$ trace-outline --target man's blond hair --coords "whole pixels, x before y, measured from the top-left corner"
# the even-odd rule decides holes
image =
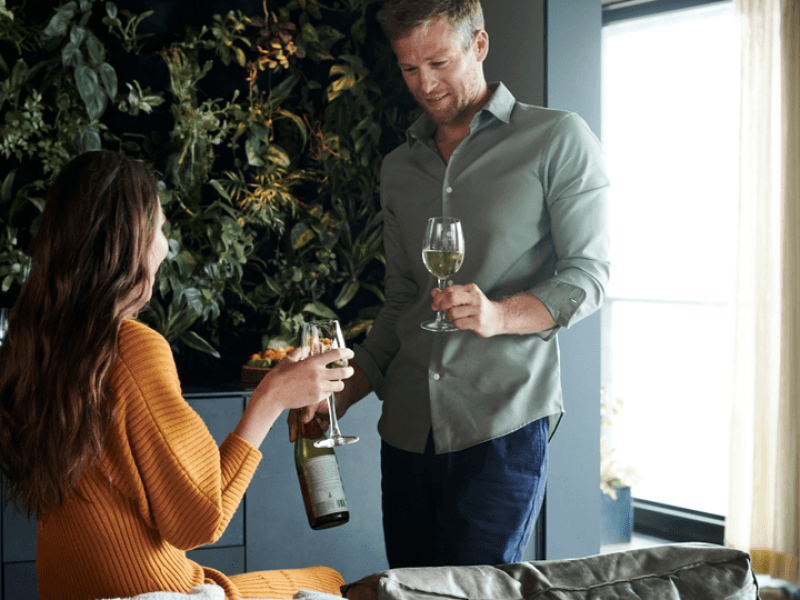
[[[479,0],[388,0],[384,5],[380,19],[384,31],[391,42],[403,37],[415,29],[426,25],[437,18],[443,18],[449,22],[455,34],[460,41],[465,51],[469,49],[476,32],[485,28],[482,8]]]

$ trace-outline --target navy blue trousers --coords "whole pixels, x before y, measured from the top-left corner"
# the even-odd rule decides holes
[[[430,433],[424,454],[405,452],[382,442],[381,454],[383,526],[389,568],[456,565],[502,564],[520,561],[543,501],[547,471],[548,418],[542,418],[508,435],[464,450],[438,455],[434,454],[433,439]]]

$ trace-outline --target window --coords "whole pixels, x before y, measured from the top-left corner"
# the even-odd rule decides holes
[[[609,397],[622,399],[622,409],[614,418],[610,439],[619,462],[634,468],[640,478],[633,488],[634,497],[720,516],[727,512],[728,431],[732,331],[729,322],[733,277],[737,174],[739,71],[738,28],[731,2],[721,2],[607,23],[603,28],[602,88],[602,137],[611,183],[612,271],[607,304],[602,310],[603,335],[602,376]]]

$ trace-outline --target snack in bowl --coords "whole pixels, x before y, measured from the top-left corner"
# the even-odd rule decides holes
[[[242,367],[241,379],[243,384],[250,385],[257,385],[265,375],[294,349],[291,345],[278,348],[272,348],[251,355],[246,365]]]

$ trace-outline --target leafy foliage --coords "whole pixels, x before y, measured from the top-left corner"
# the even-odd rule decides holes
[[[84,150],[107,147],[138,157],[162,174],[160,197],[168,220],[169,255],[160,268],[154,297],[140,318],[162,332],[177,352],[186,347],[215,355],[250,354],[256,349],[239,347],[263,336],[263,346],[295,343],[301,321],[311,316],[340,317],[350,338],[364,332],[383,297],[381,285],[384,260],[378,200],[378,177],[382,154],[397,145],[415,113],[375,19],[380,0],[348,0],[329,7],[317,0],[289,0],[268,12],[264,2],[253,15],[239,10],[208,16],[206,25],[185,27],[183,38],[164,43],[148,25],[154,11],[135,14],[110,2],[82,0],[65,2],[42,24],[25,14],[24,7],[0,10],[1,56],[14,57],[9,63],[0,58],[0,155],[0,290],[10,298],[24,280],[28,261],[26,246],[43,206],[42,194],[65,163]]]

